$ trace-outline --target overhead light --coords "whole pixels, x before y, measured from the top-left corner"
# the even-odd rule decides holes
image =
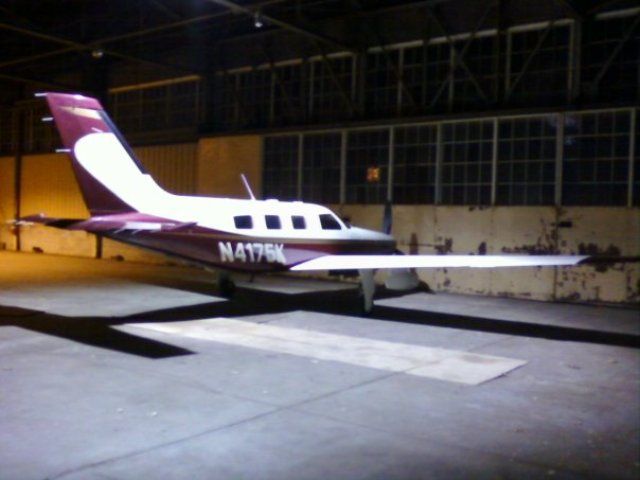
[[[254,17],[254,24],[255,28],[261,28],[264,24],[259,10],[255,12]]]
[[[97,59],[98,59],[102,58],[104,54],[104,50],[100,48],[96,48],[91,51],[91,54],[92,58]]]

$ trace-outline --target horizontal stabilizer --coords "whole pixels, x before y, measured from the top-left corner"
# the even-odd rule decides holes
[[[161,231],[165,232],[170,231],[180,231],[195,226],[196,222],[177,222],[172,220],[136,213],[127,213],[125,214],[119,214],[100,216],[96,216],[86,219],[66,219],[47,217],[41,214],[24,217],[20,221],[32,223],[40,223],[49,226],[71,230],[78,230],[87,231],[91,233],[109,233],[130,231],[135,232],[145,231],[150,232]]]
[[[304,262],[291,268],[295,271],[330,270],[351,270],[395,268],[455,268],[459,267],[476,268],[521,267],[546,266],[570,266],[580,264],[586,261],[590,257],[578,255],[327,255]]]
[[[41,224],[48,226],[59,228],[66,229],[73,225],[83,221],[83,219],[58,218],[56,217],[48,217],[43,214],[39,214],[35,215],[32,215],[20,218],[16,223],[18,225]]]

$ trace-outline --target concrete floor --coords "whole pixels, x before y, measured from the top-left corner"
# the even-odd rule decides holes
[[[357,317],[353,288],[326,282],[267,279],[265,288],[241,289],[232,302],[214,296],[211,274],[195,269],[0,252],[0,479],[77,479],[204,478],[265,479],[638,478],[640,474],[640,318],[637,310],[446,295],[414,294],[377,301],[372,318]],[[462,384],[452,370],[429,370],[429,365],[401,367],[413,352],[457,352],[457,360],[507,358],[526,364],[476,385]],[[308,344],[292,355],[287,337],[268,337],[276,331]]]

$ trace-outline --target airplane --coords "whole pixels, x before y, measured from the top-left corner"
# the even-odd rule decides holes
[[[162,189],[147,172],[97,99],[85,95],[47,92],[35,95],[45,97],[53,116],[42,120],[54,121],[65,147],[56,151],[69,154],[77,181],[91,216],[85,219],[52,218],[41,214],[24,217],[20,220],[70,230],[80,230],[175,257],[221,271],[218,288],[225,295],[231,295],[235,286],[227,272],[264,273],[268,272],[359,271],[362,312],[371,313],[375,289],[374,272],[379,269],[391,269],[385,284],[389,290],[409,291],[420,284],[415,268],[474,268],[572,266],[591,262],[592,257],[581,255],[406,255],[399,251],[391,234],[390,209],[386,209],[384,233],[353,226],[324,206],[299,201],[257,200],[246,179],[242,178],[249,195],[248,199],[175,195]]]

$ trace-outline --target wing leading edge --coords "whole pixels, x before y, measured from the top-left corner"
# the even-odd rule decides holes
[[[296,271],[333,270],[349,270],[419,268],[454,268],[458,267],[477,268],[520,267],[547,266],[573,266],[585,262],[590,256],[570,255],[326,255],[299,264],[290,269]]]

